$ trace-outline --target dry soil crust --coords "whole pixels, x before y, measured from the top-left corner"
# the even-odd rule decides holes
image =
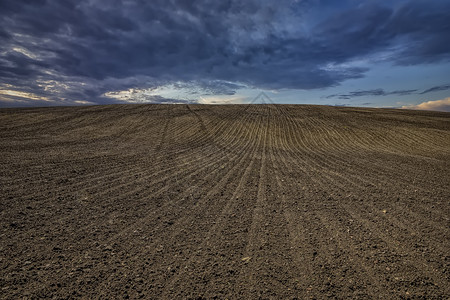
[[[60,298],[94,297],[115,298],[232,298],[236,299],[275,298],[380,298],[384,299],[419,298],[448,299],[450,282],[449,220],[450,114],[399,110],[342,108],[321,106],[255,105],[241,106],[163,105],[114,105],[108,106],[0,110],[0,227],[0,299],[55,297]]]

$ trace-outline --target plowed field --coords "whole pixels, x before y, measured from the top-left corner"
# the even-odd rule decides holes
[[[52,297],[57,298],[165,298],[294,299],[338,297],[397,299],[406,298],[450,299],[450,114],[434,112],[271,104],[267,105],[121,105],[55,108],[0,109],[0,299]]]

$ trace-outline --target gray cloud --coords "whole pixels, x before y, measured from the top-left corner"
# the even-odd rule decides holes
[[[446,85],[442,85],[433,87],[426,90],[420,93],[420,94],[424,94],[432,92],[442,91],[446,90],[450,90],[450,84]]]
[[[419,93],[417,89],[406,90],[402,90],[390,91],[388,92],[382,89],[365,90],[353,91],[348,93],[340,94],[334,94],[323,97],[328,99],[332,98],[345,99],[367,96],[384,96],[395,95],[402,96],[414,94],[425,94],[439,91],[450,90],[450,85],[439,85],[441,86],[436,86],[425,90]]]
[[[326,96],[325,98],[330,99],[328,98],[349,99],[358,97],[369,96],[382,96],[395,95],[399,95],[401,96],[413,94],[417,92],[417,90],[416,89],[410,90],[400,90],[387,92],[382,89],[376,89],[372,90],[363,90],[350,92],[346,94],[335,94]]]
[[[392,1],[396,5],[374,2],[351,6],[344,6],[348,1],[329,3],[337,11],[332,14],[322,13],[318,1],[262,0],[239,1],[235,0],[214,1],[210,0],[185,1],[179,0],[130,1],[41,0],[37,1],[0,1],[0,85],[2,89],[12,89],[34,94],[62,103],[73,101],[87,101],[105,103],[117,101],[103,96],[106,92],[138,88],[152,88],[169,84],[191,85],[193,94],[200,92],[212,95],[222,94],[231,95],[242,86],[272,89],[313,89],[335,86],[348,79],[362,77],[368,69],[351,66],[353,60],[396,48],[389,58],[393,64],[408,64],[431,63],[449,59],[450,53],[449,25],[450,5],[449,1]],[[348,95],[333,95],[343,99],[360,96],[362,92],[355,92]],[[377,95],[381,90],[371,90],[367,95]],[[390,93],[406,94],[416,91],[395,91]],[[314,23],[307,16],[319,16]]]

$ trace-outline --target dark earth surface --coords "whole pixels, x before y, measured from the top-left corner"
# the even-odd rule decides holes
[[[0,298],[135,298],[306,299],[311,298],[450,299],[450,113],[296,105],[111,105],[83,107],[11,109],[0,109]]]

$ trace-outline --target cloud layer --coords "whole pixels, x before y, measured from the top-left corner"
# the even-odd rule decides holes
[[[353,91],[346,94],[335,94],[324,97],[328,99],[331,98],[346,99],[350,99],[358,97],[369,96],[378,96],[399,95],[409,95],[414,93],[418,91],[416,90],[404,90],[392,91],[388,92],[382,89],[376,89],[372,90],[365,90]]]
[[[387,61],[393,64],[408,65],[446,61],[450,60],[450,1],[401,0],[385,2],[369,1],[362,3],[351,0],[333,2],[322,0],[250,0],[246,1],[228,0],[219,1],[207,0],[155,0],[151,1],[135,0],[37,0],[33,1],[0,1],[0,89],[17,91],[14,95],[0,92],[0,100],[68,104],[78,101],[89,101],[101,104],[122,101],[104,94],[133,88],[152,89],[167,85],[189,85],[213,95],[233,95],[241,86],[269,89],[314,89],[335,86],[348,79],[362,77],[368,68],[357,65],[355,61]],[[26,98],[27,93],[35,95],[40,99]]]
[[[450,112],[450,97],[445,99],[432,101],[423,102],[417,105],[403,106],[402,109],[424,110],[442,111],[446,112]]]
[[[398,95],[402,96],[415,94],[419,94],[421,95],[433,92],[450,90],[450,85],[441,85],[439,86],[435,86],[420,92],[417,89],[407,90],[385,91],[384,89],[363,90],[353,91],[348,93],[340,94],[334,94],[326,96],[327,99],[333,98],[344,99],[349,99],[366,96],[381,96]]]

